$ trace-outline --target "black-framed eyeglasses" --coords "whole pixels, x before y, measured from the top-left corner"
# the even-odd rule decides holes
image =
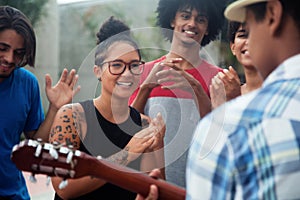
[[[144,69],[145,62],[143,61],[133,61],[129,63],[127,63],[121,60],[113,60],[115,61],[111,61],[103,62],[101,65],[108,63],[109,71],[112,75],[118,75],[122,74],[126,70],[126,66],[128,66],[130,71],[133,75],[138,75],[142,74],[142,73]]]

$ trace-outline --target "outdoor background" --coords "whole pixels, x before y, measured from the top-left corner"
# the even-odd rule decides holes
[[[52,77],[55,84],[63,68],[74,69],[79,70],[81,76],[79,84],[84,88],[74,100],[82,99],[84,97],[89,98],[90,94],[84,94],[90,92],[84,90],[89,86],[81,85],[94,77],[85,78],[85,74],[81,74],[80,68],[85,59],[90,53],[96,45],[96,37],[95,35],[103,21],[112,15],[123,20],[134,30],[143,28],[156,27],[155,24],[156,13],[155,12],[158,0],[91,0],[79,1],[72,3],[61,3],[65,0],[0,0],[0,5],[11,5],[19,9],[27,15],[33,23],[37,36],[37,51],[36,64],[35,69],[26,67],[33,72],[37,76],[40,83],[40,89],[43,96],[43,104],[46,111],[48,104],[44,91],[44,74],[49,73]],[[141,46],[151,45],[157,48],[147,49],[143,49],[143,60],[147,61],[157,58],[165,53],[169,48],[169,42],[166,42],[162,36],[160,31],[156,28],[149,31],[136,32],[135,38]],[[218,41],[212,43],[204,48],[204,57],[208,55],[207,60],[223,68],[232,65],[242,74],[242,70],[232,55],[229,51],[225,30],[220,38],[223,42]],[[93,64],[93,56],[90,55],[88,64]],[[85,66],[86,68],[90,67],[91,71],[93,66]],[[97,88],[91,88],[93,92]]]
[[[60,0],[0,0],[0,5],[10,5],[16,7],[27,15],[32,22],[37,36],[37,51],[35,68],[25,67],[36,75],[39,81],[45,112],[47,111],[48,103],[44,91],[45,86],[44,79],[45,74],[49,72],[55,84],[63,68],[77,69],[80,76],[79,83],[82,88],[80,92],[73,101],[75,102],[81,100],[91,98],[99,89],[96,78],[92,75],[93,61],[93,50],[96,45],[96,33],[103,21],[112,15],[126,22],[133,31],[135,38],[142,47],[143,60],[148,61],[155,59],[165,54],[169,48],[169,42],[165,41],[160,31],[155,25],[156,12],[155,12],[158,0],[96,0],[82,1],[70,3],[64,3]],[[229,50],[229,45],[226,39],[226,26],[224,26],[224,31],[220,36],[220,40],[212,43],[201,50],[202,56],[210,62],[223,68],[233,65],[242,76],[242,69],[237,63]],[[46,178],[42,176],[38,176],[38,184],[27,183],[33,200],[53,199],[53,190],[51,185],[45,186]],[[24,176],[29,177],[28,172]]]

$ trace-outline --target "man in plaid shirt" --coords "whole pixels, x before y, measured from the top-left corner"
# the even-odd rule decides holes
[[[221,107],[200,122],[195,132],[195,136],[189,154],[187,169],[187,199],[300,199],[300,192],[298,182],[300,178],[300,56],[300,1],[290,0],[239,0],[227,7],[224,15],[230,20],[235,21],[246,22],[246,29],[249,35],[249,41],[248,48],[251,58],[264,80],[262,88],[247,95],[242,96]]]

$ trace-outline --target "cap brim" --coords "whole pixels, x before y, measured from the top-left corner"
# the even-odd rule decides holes
[[[246,18],[246,7],[253,4],[262,2],[266,2],[269,0],[239,0],[230,4],[225,10],[224,14],[227,19],[231,21],[244,22],[245,22]]]

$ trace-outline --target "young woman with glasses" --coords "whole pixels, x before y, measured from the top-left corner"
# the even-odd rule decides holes
[[[71,144],[74,148],[95,156],[100,156],[118,164],[134,168],[145,172],[158,167],[163,166],[164,160],[163,155],[157,150],[162,149],[165,126],[160,114],[152,120],[147,128],[142,129],[141,117],[139,112],[133,108],[128,106],[128,99],[137,87],[140,79],[140,75],[143,71],[144,66],[139,49],[135,41],[131,38],[129,28],[122,22],[112,17],[102,25],[97,35],[99,42],[95,54],[95,65],[93,69],[96,77],[101,83],[101,94],[97,97],[93,99],[78,103],[69,104],[60,109],[53,123],[50,138],[51,142],[57,142],[61,144]],[[136,194],[132,193],[100,179],[89,176],[73,180],[69,180],[68,185],[63,189],[58,189],[62,179],[57,177],[52,178],[52,183],[56,192],[55,199],[135,199]]]

